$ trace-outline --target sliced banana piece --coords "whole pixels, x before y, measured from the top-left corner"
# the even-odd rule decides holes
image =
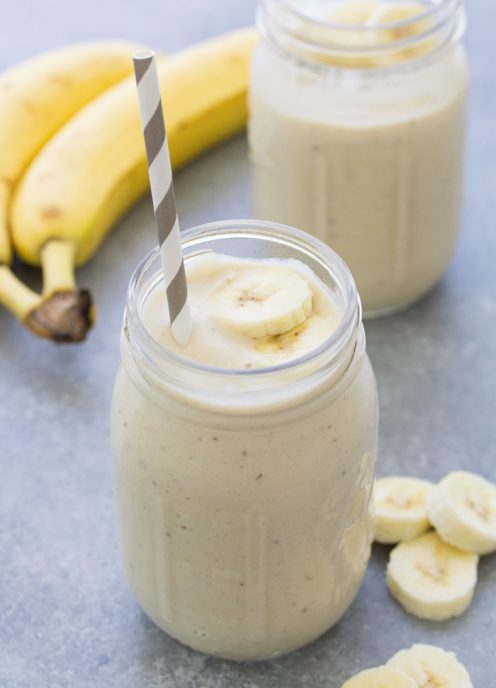
[[[343,25],[335,30],[326,32],[327,39],[332,38],[337,46],[352,48],[359,50],[368,45],[370,36],[360,28],[366,23],[370,14],[380,6],[379,0],[343,0],[332,7],[326,17],[331,22]],[[357,54],[344,55],[321,56],[321,61],[325,63],[353,67],[369,67],[374,65],[368,57]]]
[[[429,519],[443,540],[452,545],[466,551],[481,554],[487,554],[496,550],[496,486],[479,476],[469,472],[457,471],[449,474],[438,484],[428,500],[427,506]]]
[[[373,491],[373,502],[375,513],[374,541],[384,544],[391,544],[414,539],[429,529],[430,525],[427,515],[427,499],[434,489],[434,485],[427,481],[409,477],[386,477],[375,481]]]
[[[387,66],[400,63],[406,60],[415,58],[428,53],[434,46],[433,38],[420,38],[420,34],[426,32],[432,25],[432,19],[428,17],[422,17],[428,7],[420,2],[403,2],[386,4],[381,3],[369,16],[366,23],[368,26],[377,27],[377,31],[373,32],[372,39],[375,44],[381,46],[393,45],[398,41],[419,36],[415,44],[402,49],[375,56],[377,66]],[[416,17],[420,17],[417,21],[413,21]]]
[[[400,651],[387,662],[387,666],[401,670],[414,680],[414,685],[419,688],[473,688],[470,677],[466,669],[458,660],[455,654],[431,645],[418,644],[413,646],[409,649]]]
[[[399,25],[381,29],[385,42],[393,41],[417,35],[423,30],[429,26],[429,22],[426,18],[421,19],[417,22],[406,22],[425,13],[428,7],[418,2],[403,2],[401,3],[379,3],[377,7],[368,15],[366,22],[368,26],[375,26],[379,28],[389,24],[393,25],[397,23]]]
[[[273,335],[255,340],[254,345],[257,350],[269,355],[274,354],[274,362],[280,363],[283,360],[296,358],[316,349],[331,335],[335,328],[334,324],[328,320],[317,314],[313,313],[305,322],[292,329],[287,332],[277,335]]]
[[[327,37],[335,37],[336,45],[353,49],[350,54],[322,56],[321,62],[358,68],[369,68],[390,66],[427,53],[433,46],[433,38],[419,36],[432,26],[432,18],[423,15],[429,7],[421,2],[381,2],[377,0],[345,0],[333,6],[327,16],[328,20],[343,25],[333,33],[326,33]],[[395,43],[416,36],[420,37],[414,44],[396,48]],[[362,49],[381,49],[381,51],[368,54],[359,54]],[[366,30],[375,27],[375,31]],[[382,48],[387,50],[382,54]],[[347,31],[346,26],[350,27]]]
[[[289,331],[305,322],[312,310],[312,293],[309,283],[293,269],[271,265],[260,267],[248,267],[230,275],[212,291],[209,298],[211,315],[225,327],[257,339],[272,335],[279,335]]]
[[[381,6],[380,0],[345,0],[335,5],[330,11],[327,16],[330,21],[341,24],[350,25],[357,25],[364,24],[368,19],[372,12]]]
[[[412,541],[399,544],[391,552],[387,570],[387,580],[391,594],[410,613],[420,618],[440,621],[458,616],[465,612],[472,600],[477,580],[478,555],[463,552],[442,541],[434,531],[423,535]]]
[[[381,666],[363,671],[351,678],[343,684],[342,688],[418,688],[413,679],[400,669],[386,666]]]

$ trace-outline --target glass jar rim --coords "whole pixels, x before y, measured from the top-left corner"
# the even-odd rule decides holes
[[[124,330],[129,341],[135,342],[148,362],[154,359],[177,368],[204,376],[220,376],[225,379],[266,379],[291,370],[303,369],[320,358],[325,357],[325,363],[336,360],[356,334],[361,324],[361,305],[352,275],[343,260],[331,249],[318,239],[292,227],[267,221],[245,220],[231,220],[204,224],[182,231],[183,249],[187,252],[188,248],[201,247],[201,242],[216,237],[222,240],[234,236],[243,237],[267,237],[274,241],[279,233],[282,243],[286,242],[312,255],[324,264],[341,290],[344,298],[344,309],[338,327],[320,346],[305,355],[274,366],[253,369],[221,368],[198,363],[168,350],[155,340],[145,327],[140,312],[141,300],[140,292],[147,289],[147,294],[163,280],[160,265],[160,251],[158,247],[147,254],[138,265],[129,282],[124,319]],[[143,284],[143,276],[155,266],[152,276]]]
[[[397,20],[378,25],[348,24],[306,14],[289,0],[260,0],[257,16],[257,24],[260,34],[279,50],[281,54],[317,71],[349,70],[355,72],[365,71],[370,72],[403,68],[407,65],[422,64],[443,52],[463,36],[467,24],[463,8],[464,0],[441,0],[426,7],[425,11],[415,16]],[[439,37],[436,45],[424,54],[414,55],[398,63],[369,65],[335,63],[310,58],[312,54],[348,59],[376,57],[410,49],[421,43],[426,43],[435,36]],[[395,40],[384,43],[353,42],[343,39],[348,36],[372,35],[376,32],[405,28],[430,19],[429,25],[423,30],[408,36],[400,36]],[[313,29],[317,28],[331,36],[331,41],[313,40],[307,35],[295,33],[277,16],[278,12]],[[285,44],[276,37],[278,31],[284,36]],[[288,49],[287,41],[292,46]]]
[[[271,3],[291,10],[291,13],[304,21],[308,21],[334,29],[351,31],[368,32],[373,32],[379,29],[391,29],[398,28],[410,25],[431,17],[435,17],[441,14],[450,14],[454,12],[463,5],[463,0],[440,0],[435,4],[425,5],[426,9],[417,15],[377,25],[357,24],[348,24],[327,19],[314,18],[310,15],[306,14],[299,9],[291,7],[289,4],[290,0],[261,0],[261,5],[267,9]]]

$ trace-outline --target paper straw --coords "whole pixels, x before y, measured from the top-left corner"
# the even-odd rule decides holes
[[[147,155],[151,192],[158,233],[172,335],[178,344],[186,345],[191,337],[192,323],[183,258],[178,217],[177,212],[169,151],[165,128],[155,56],[154,51],[143,51],[135,54],[133,58],[144,137]]]

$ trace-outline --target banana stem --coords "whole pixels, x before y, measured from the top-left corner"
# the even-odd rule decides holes
[[[22,322],[28,317],[29,313],[39,305],[41,300],[40,295],[28,288],[12,271],[7,265],[0,265],[0,303],[11,312]]]
[[[73,244],[59,241],[48,242],[42,251],[45,289],[43,297],[30,289],[14,274],[8,265],[11,257],[10,240],[8,235],[5,214],[0,213],[0,303],[6,308],[35,335],[59,342],[77,342],[83,340],[93,321],[91,298],[87,291],[77,289],[75,285],[73,263],[75,250]],[[2,193],[2,185],[0,185],[0,206],[6,197]]]
[[[56,293],[45,299],[27,287],[12,271],[8,266],[0,264],[0,303],[16,316],[31,332],[37,336],[51,339],[57,342],[78,342],[84,340],[88,330],[93,321],[91,297],[86,290],[75,290]]]
[[[75,245],[73,242],[58,239],[54,239],[47,242],[43,247],[40,255],[43,274],[43,295],[48,298],[57,292],[64,291],[73,291],[76,287],[76,283],[74,271]]]
[[[41,296],[27,287],[14,273],[9,266],[12,261],[12,249],[7,217],[13,183],[6,178],[0,178],[0,303],[16,317],[22,324],[28,324],[30,314],[41,304]],[[35,333],[41,336],[50,336],[41,328],[36,328]]]
[[[44,283],[43,297],[29,289],[12,271],[8,266],[12,258],[12,249],[7,223],[7,210],[10,198],[10,190],[5,180],[0,179],[0,302],[10,311],[35,335],[51,339],[57,342],[78,342],[84,340],[94,318],[94,314],[90,294],[85,290],[80,290],[76,287],[74,271],[75,245],[71,242],[53,240],[46,243],[41,252]]]
[[[84,340],[94,321],[94,309],[90,293],[86,290],[78,289],[76,285],[74,263],[76,246],[73,242],[57,239],[53,239],[46,242],[42,249],[40,254],[43,276],[43,300],[40,306],[31,313],[28,326],[33,329],[39,326],[50,331],[50,337],[56,342],[79,342]]]
[[[86,290],[77,289],[74,271],[75,244],[64,240],[54,239],[47,242],[42,248],[40,256],[43,274],[43,299],[29,314],[24,323],[36,334],[49,337],[56,342],[79,342],[84,340],[94,321],[94,310],[90,293]]]

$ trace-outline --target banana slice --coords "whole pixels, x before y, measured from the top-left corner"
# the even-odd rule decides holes
[[[379,0],[343,0],[332,7],[326,17],[331,22],[342,25],[338,30],[326,32],[327,38],[333,38],[337,45],[360,49],[367,46],[370,37],[359,28],[366,23],[370,14],[380,6]],[[343,55],[321,56],[320,60],[324,63],[354,67],[368,67],[373,66],[371,60],[366,56],[352,55]]]
[[[429,519],[443,540],[460,549],[478,554],[487,554],[496,550],[496,486],[479,476],[472,473],[460,471],[448,474],[437,486],[429,498],[427,504]]]
[[[312,293],[309,283],[293,269],[271,265],[262,267],[250,267],[232,274],[210,293],[210,314],[219,322],[228,328],[259,340],[267,336],[283,334],[304,323],[312,310]]]
[[[432,18],[423,16],[428,7],[421,2],[392,2],[384,3],[377,0],[345,0],[334,6],[327,15],[328,20],[349,27],[349,31],[340,27],[334,34],[328,32],[327,36],[335,36],[336,44],[359,50],[365,48],[381,48],[391,45],[393,49],[382,54],[362,55],[358,54],[322,56],[321,62],[359,68],[369,68],[390,66],[427,53],[433,46],[433,38],[421,38],[413,45],[409,45],[397,50],[394,44],[399,41],[420,35],[432,26]],[[362,26],[376,28],[376,31],[363,31]]]
[[[414,685],[419,688],[473,688],[470,677],[466,669],[457,659],[455,654],[435,646],[418,644],[413,646],[409,649],[400,651],[387,662],[387,666],[401,670],[414,680]]]
[[[373,27],[378,27],[373,39],[378,46],[385,46],[412,37],[418,36],[428,30],[433,25],[430,17],[420,18],[427,10],[427,6],[417,2],[404,2],[400,3],[382,4],[369,15],[366,24]],[[425,38],[416,43],[401,50],[395,50],[388,54],[376,56],[377,65],[387,66],[400,63],[406,60],[415,58],[428,53],[434,46],[433,38]],[[419,17],[418,21],[407,21],[415,18]],[[397,26],[387,26],[385,25],[399,23]]]
[[[254,345],[257,350],[269,355],[274,352],[274,363],[279,363],[287,358],[289,360],[305,354],[316,349],[321,344],[331,335],[335,328],[332,322],[314,313],[310,318],[300,325],[282,334],[269,336],[255,340]]]
[[[385,42],[390,42],[417,35],[423,30],[429,27],[429,20],[423,19],[416,22],[400,23],[421,15],[426,12],[427,6],[417,2],[402,2],[404,3],[379,4],[368,16],[366,22],[367,26],[376,26],[380,28],[385,25],[399,23],[398,26],[392,26],[387,28],[381,29],[381,34]]]
[[[333,7],[327,16],[330,21],[341,24],[354,25],[364,24],[372,13],[381,6],[379,0],[344,0]]]
[[[375,481],[373,491],[373,502],[375,513],[375,519],[374,540],[383,544],[391,544],[414,539],[429,529],[430,525],[427,515],[426,501],[434,489],[434,485],[428,481],[407,477],[387,477]]]
[[[463,552],[442,541],[436,533],[430,532],[412,541],[399,544],[391,552],[387,570],[387,580],[391,594],[408,612],[420,618],[440,621],[461,615],[468,607],[472,600],[477,580],[478,555]]]
[[[351,678],[343,684],[342,688],[417,688],[416,683],[402,670],[386,666],[379,667],[363,671]]]

